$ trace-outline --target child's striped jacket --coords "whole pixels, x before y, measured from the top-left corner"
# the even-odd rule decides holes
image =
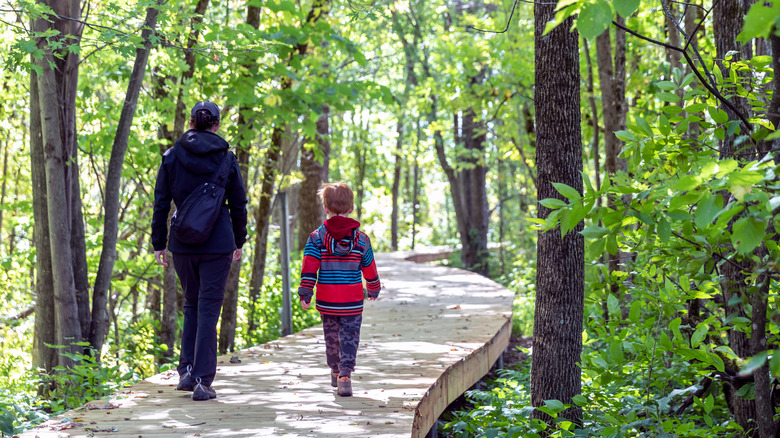
[[[323,225],[309,235],[304,251],[300,286],[298,292],[301,299],[308,303],[311,299],[316,284],[316,306],[319,313],[333,315],[357,315],[362,313],[364,297],[362,279],[365,278],[368,295],[375,298],[379,294],[381,287],[369,237],[357,228],[344,238],[337,241],[328,232],[326,227]]]

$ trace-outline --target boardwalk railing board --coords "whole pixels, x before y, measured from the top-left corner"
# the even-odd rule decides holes
[[[22,437],[174,437],[191,436],[210,437],[258,437],[274,435],[332,437],[395,437],[424,436],[449,404],[487,373],[509,342],[513,294],[494,282],[472,273],[446,267],[414,264],[398,256],[376,254],[384,288],[379,301],[367,303],[356,370],[353,379],[354,397],[343,398],[336,395],[326,366],[321,326],[313,327],[262,345],[220,357],[215,383],[218,399],[196,403],[188,398],[189,394],[174,390],[178,377],[173,373],[159,374],[122,391],[111,400],[112,409],[80,409],[54,419]],[[51,425],[62,427],[64,418],[81,419],[75,428],[58,431],[50,430]],[[94,401],[92,405],[105,406],[106,401]],[[234,355],[241,363],[230,363]]]

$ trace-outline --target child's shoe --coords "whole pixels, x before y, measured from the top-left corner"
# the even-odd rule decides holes
[[[336,387],[338,386],[337,381],[338,381],[339,373],[338,371],[334,372],[332,370],[331,375],[331,385],[332,387]]]
[[[337,392],[339,396],[352,396],[351,378],[347,376],[339,376],[338,379],[337,386],[338,390]]]

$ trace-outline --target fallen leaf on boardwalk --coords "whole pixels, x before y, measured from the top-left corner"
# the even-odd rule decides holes
[[[450,352],[451,351],[457,351],[457,348],[451,348]]]
[[[461,306],[459,305],[455,305],[457,306],[450,307],[447,309],[454,310],[461,309]]]
[[[50,430],[58,431],[75,428],[78,425],[73,421],[68,421],[57,424],[54,424],[50,426]]]
[[[236,364],[237,363],[241,363],[241,361],[238,356],[234,356],[230,358],[230,363]]]
[[[88,428],[84,429],[87,430],[90,434],[94,434],[96,432],[118,432],[118,428],[116,427],[110,427],[112,428],[98,429],[92,429]]]
[[[104,405],[88,404],[86,406],[88,410],[96,410],[111,409],[115,409],[120,407],[110,402],[106,402]]]
[[[395,423],[391,421],[387,421],[383,424],[393,424]]]

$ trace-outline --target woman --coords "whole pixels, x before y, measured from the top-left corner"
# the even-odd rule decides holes
[[[177,368],[180,378],[177,390],[193,391],[192,400],[207,400],[216,398],[216,392],[210,387],[216,374],[217,340],[216,327],[222,305],[226,283],[232,260],[240,260],[247,233],[247,199],[239,167],[235,155],[228,151],[229,144],[216,133],[220,126],[218,106],[209,100],[196,103],[191,112],[190,129],[163,155],[157,178],[152,226],[152,242],[158,264],[167,267],[166,248],[173,254],[174,267],[181,283],[185,299],[180,361]],[[225,197],[210,235],[204,243],[194,245],[185,243],[172,232],[169,239],[167,223],[172,200],[180,207],[193,191],[207,181],[225,186]],[[220,175],[228,181],[217,181]]]

